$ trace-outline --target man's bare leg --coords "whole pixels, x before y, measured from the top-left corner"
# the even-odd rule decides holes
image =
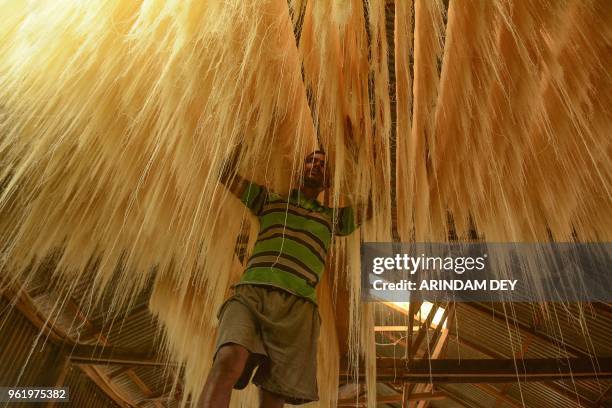
[[[281,396],[260,388],[260,408],[282,408],[284,405],[284,398]]]
[[[250,353],[245,347],[233,343],[222,346],[218,351],[211,370],[209,374],[201,396],[196,407],[203,408],[225,408],[229,406],[232,389],[242,374]]]

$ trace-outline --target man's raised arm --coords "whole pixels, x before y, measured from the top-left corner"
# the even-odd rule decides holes
[[[241,199],[248,184],[248,181],[241,177],[237,172],[237,164],[240,151],[238,147],[236,147],[228,159],[223,164],[220,176],[220,182],[226,186],[237,198]]]
[[[337,208],[335,209],[336,215],[336,222],[334,226],[334,234],[338,236],[345,236],[352,233],[363,224],[362,223],[372,218],[373,214],[373,209],[371,197],[370,196],[366,205],[358,204],[354,204],[350,206]]]
[[[237,146],[232,153],[229,159],[225,162],[220,175],[220,182],[224,184],[254,215],[258,216],[262,210],[267,197],[267,189],[264,187],[241,177],[237,172],[237,164],[240,151]]]
[[[368,196],[367,204],[364,205],[359,203],[356,207],[356,215],[355,213],[356,225],[361,226],[363,222],[370,220],[373,216],[373,206],[371,192]],[[365,206],[365,211],[364,209]]]

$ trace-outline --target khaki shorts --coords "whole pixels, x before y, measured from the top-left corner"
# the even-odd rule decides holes
[[[221,307],[217,315],[220,320],[215,355],[222,346],[231,343],[238,344],[248,349],[251,353],[243,373],[234,388],[239,389],[246,387],[256,367],[257,371],[253,379],[253,383],[263,389],[285,397],[286,404],[299,404],[319,400],[316,380],[317,368],[317,342],[319,334],[320,321],[317,306],[310,301],[281,289],[266,285],[241,284],[234,287],[234,293]]]

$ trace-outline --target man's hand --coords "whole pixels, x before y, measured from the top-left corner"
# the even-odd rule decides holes
[[[237,165],[240,154],[240,146],[238,145],[233,150],[230,156],[223,164],[220,176],[220,182],[226,186],[236,197],[241,198],[247,185],[247,181],[237,174]]]
[[[362,225],[366,221],[370,220],[373,216],[373,206],[371,192],[368,194],[368,198],[365,210],[364,212],[363,205],[358,205],[355,209],[356,213],[355,215],[356,219],[355,221],[357,225]]]

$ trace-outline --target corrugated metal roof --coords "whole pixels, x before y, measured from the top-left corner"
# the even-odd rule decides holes
[[[496,398],[476,387],[470,384],[445,384],[438,387],[442,390],[455,397],[465,401],[476,407],[491,407],[495,406]]]
[[[0,297],[0,362],[0,386],[55,386],[61,372],[60,349],[47,339],[25,316],[11,306],[5,297]],[[67,372],[62,385],[68,387],[70,391],[70,402],[60,404],[67,407],[85,407],[92,408],[113,407],[118,406],[76,367],[67,367]],[[24,403],[10,404],[16,407],[26,407],[40,404]]]
[[[29,320],[12,307],[3,296],[0,300],[0,362],[0,384],[4,386],[35,384],[39,383],[45,379],[45,373],[50,365],[54,365],[57,348],[47,341],[46,337],[40,334],[38,330],[31,324]]]
[[[504,316],[503,305],[485,305],[490,309],[476,308],[466,304],[458,304],[448,341],[444,351],[444,358],[476,359],[489,358],[521,358],[521,352],[526,350],[523,358],[554,358],[571,356],[570,350],[588,355],[596,349],[603,356],[610,356],[610,344],[605,341],[605,333],[610,333],[612,322],[605,309],[594,312],[588,308],[580,310],[581,305],[550,305],[550,315],[554,316],[555,331],[550,328],[551,320],[544,320],[536,326],[532,325],[533,306],[529,304],[505,304],[509,319]],[[595,402],[610,388],[611,381],[558,381],[553,383],[534,382],[515,384],[503,388],[499,385],[480,386],[469,384],[445,384],[435,385],[435,389],[446,390],[469,406],[480,407],[495,406],[496,401],[503,406],[552,407],[566,407],[578,406],[578,394],[582,406],[595,406]],[[378,355],[402,358],[405,352],[402,343],[395,344],[380,332],[376,334]],[[393,312],[377,312],[376,325],[398,326],[407,324],[407,319]],[[433,407],[443,407],[462,406],[458,402],[450,399],[428,402]],[[407,332],[393,332],[395,337],[405,336]]]
[[[70,367],[68,373],[64,382],[64,386],[68,387],[70,392],[70,403],[66,406],[78,408],[84,407],[91,408],[107,408],[118,407],[118,405],[104,393],[100,390],[96,384],[84,375],[80,369],[76,367]],[[62,407],[67,405],[65,404],[61,404]]]

